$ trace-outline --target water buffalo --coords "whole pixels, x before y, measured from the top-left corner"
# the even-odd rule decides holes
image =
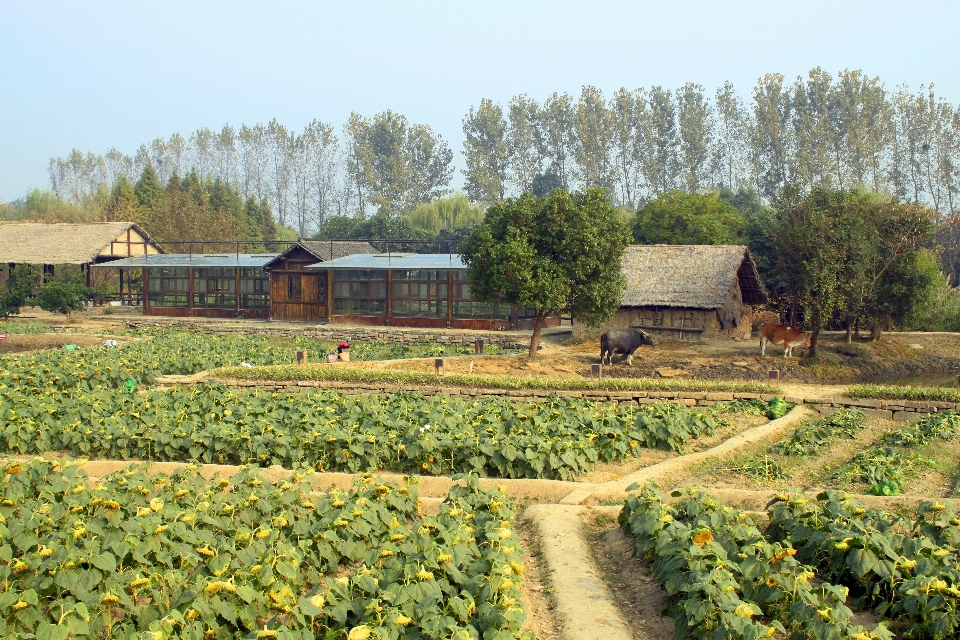
[[[601,365],[607,358],[607,363],[612,364],[612,357],[614,353],[626,355],[627,364],[632,366],[632,355],[637,348],[642,345],[655,346],[652,338],[642,330],[632,329],[624,329],[622,330],[611,330],[604,333],[600,338],[601,354]]]

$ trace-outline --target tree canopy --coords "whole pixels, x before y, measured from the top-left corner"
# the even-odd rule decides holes
[[[720,197],[719,192],[697,193],[688,193],[673,191],[660,196],[649,202],[636,214],[633,225],[633,236],[639,244],[736,244],[742,241],[741,233],[745,226],[744,219],[736,208]]]
[[[622,269],[622,257],[629,240],[629,231],[619,219],[604,191],[597,188],[572,194],[559,188],[544,200],[527,193],[489,208],[482,222],[461,245],[459,251],[468,268],[473,297],[482,302],[496,302],[536,308],[537,313],[530,349],[531,356],[536,353],[544,319],[549,315],[564,312],[591,326],[598,326],[613,316],[619,306],[626,284]]]

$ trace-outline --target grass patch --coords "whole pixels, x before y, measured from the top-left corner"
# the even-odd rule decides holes
[[[226,378],[273,381],[304,381],[308,380],[342,382],[456,386],[517,390],[575,391],[688,391],[774,393],[777,389],[772,385],[750,382],[707,381],[639,378],[609,378],[597,380],[570,378],[551,378],[502,375],[453,373],[442,376],[424,372],[397,370],[379,370],[323,365],[307,367],[291,365],[279,365],[247,368],[235,367],[222,368],[211,373],[216,378]]]
[[[931,386],[891,385],[858,384],[849,386],[848,393],[849,397],[856,398],[897,399],[919,400],[954,402],[960,402],[960,392],[952,388]]]

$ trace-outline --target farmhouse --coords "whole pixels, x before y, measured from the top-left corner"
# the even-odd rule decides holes
[[[308,266],[354,254],[373,253],[375,249],[366,242],[327,241],[302,239],[264,264],[263,268],[270,273],[270,318],[277,320],[317,320],[328,317],[328,297],[327,274],[325,270],[306,270]]]
[[[421,254],[401,253],[352,255],[308,266],[308,270],[325,270],[328,289],[333,294],[328,296],[326,316],[330,322],[374,325],[436,328],[491,329],[496,330],[533,328],[535,310],[519,308],[513,305],[483,303],[473,299],[465,265],[458,254]],[[547,327],[559,324],[559,317],[547,318]]]
[[[373,249],[367,243],[347,242],[316,242],[300,240],[281,254],[270,253],[178,254],[143,255],[97,266],[101,268],[140,269],[143,273],[143,311],[145,315],[269,319],[274,315],[272,291],[279,291],[277,307],[279,319],[308,319],[317,321],[326,317],[326,288],[310,275],[304,280],[299,276],[305,264],[323,261],[329,255],[346,255],[352,251]],[[298,307],[313,312],[311,316],[297,315],[289,309]],[[276,270],[268,274],[267,265],[272,265]],[[292,293],[300,294],[294,303]]]
[[[738,245],[647,245],[628,247],[623,258],[623,270],[627,280],[627,286],[621,306],[612,320],[601,329],[641,328],[655,335],[680,339],[709,339],[725,335],[749,335],[753,306],[766,303],[767,295],[747,247]],[[574,335],[591,335],[599,332],[575,324]]]
[[[56,266],[69,265],[78,265],[88,285],[92,284],[90,267],[109,263],[132,256],[153,255],[163,254],[163,249],[144,231],[133,222],[112,222],[79,224],[63,223],[30,223],[8,222],[0,225],[0,281],[6,282],[9,269],[19,264],[40,265],[45,276],[53,274]],[[127,272],[127,291],[129,296],[129,272]],[[123,294],[124,281],[121,277],[121,298]]]

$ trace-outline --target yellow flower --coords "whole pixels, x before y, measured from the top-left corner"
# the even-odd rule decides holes
[[[323,596],[319,594],[309,597],[309,602],[314,606],[318,608],[322,608],[325,602]]]
[[[213,595],[223,590],[227,591],[232,593],[236,591],[236,587],[231,583],[220,581],[210,582],[204,589],[204,593],[207,595]]]
[[[196,548],[197,553],[204,556],[209,557],[214,557],[217,555],[217,551],[211,548],[206,544],[201,547]]]
[[[257,539],[262,539],[268,537],[271,533],[271,528],[262,528],[257,531],[255,535]]]
[[[421,569],[417,572],[416,577],[422,580],[433,581],[434,577],[432,573],[423,569]]]
[[[395,621],[397,625],[405,626],[409,625],[412,621],[412,619],[406,616],[401,613],[397,617]]]
[[[150,584],[151,580],[148,578],[137,578],[129,584],[132,589],[138,589],[142,587]]]
[[[155,512],[159,511],[163,508],[164,504],[162,500],[154,498],[150,502],[150,509]]]
[[[754,611],[749,605],[745,604],[739,604],[733,613],[736,617],[750,618],[754,615]]]
[[[370,637],[371,633],[370,628],[365,625],[361,625],[351,629],[348,635],[348,640],[366,640]]]
[[[14,611],[20,610],[29,606],[29,604],[20,600],[18,600],[13,606]]]
[[[453,556],[449,554],[440,554],[437,559],[438,564],[439,563],[450,562],[453,558]]]
[[[703,547],[714,540],[713,534],[708,530],[704,530],[695,535],[693,539],[694,544],[700,547]]]
[[[41,544],[38,549],[38,555],[42,558],[47,558],[53,555],[53,550],[48,548]]]
[[[119,598],[115,595],[111,594],[107,594],[101,598],[101,603],[108,605],[115,605],[119,603]]]

